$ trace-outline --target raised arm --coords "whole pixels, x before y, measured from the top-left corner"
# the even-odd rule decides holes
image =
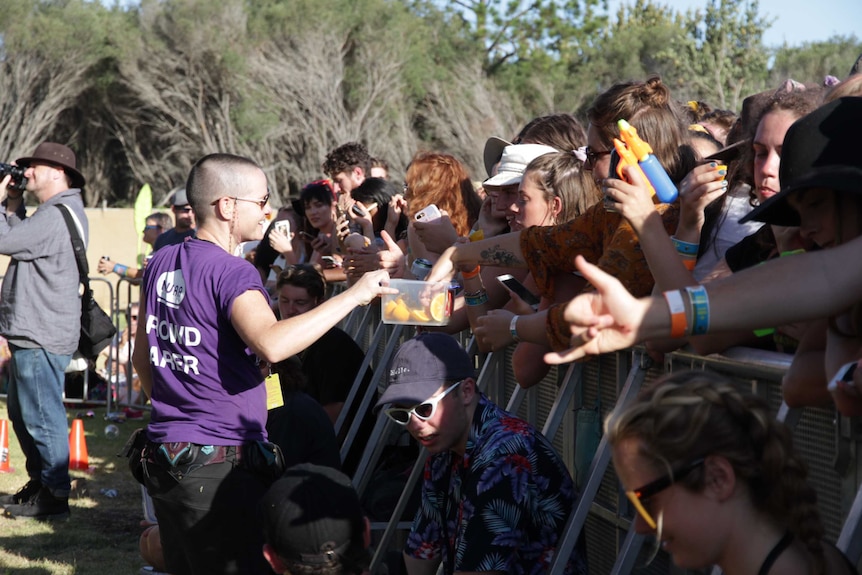
[[[747,269],[723,280],[710,283],[707,287],[709,306],[708,333],[739,329],[754,329],[767,325],[778,325],[821,318],[840,312],[859,300],[862,292],[862,266],[848,263],[862,261],[862,236],[847,243],[827,250],[772,260],[762,265]],[[612,352],[649,339],[669,336],[671,327],[671,317],[667,303],[662,295],[639,299],[632,297],[618,281],[579,257],[577,267],[597,289],[597,293],[585,294],[573,299],[566,305],[565,317],[572,329],[572,348],[560,354],[548,354],[545,359],[551,363],[561,363],[591,354]]]

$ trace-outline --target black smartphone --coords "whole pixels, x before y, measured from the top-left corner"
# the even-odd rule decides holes
[[[528,290],[523,284],[510,274],[505,274],[497,276],[497,280],[517,295],[535,310],[538,306],[540,302],[540,298]]]

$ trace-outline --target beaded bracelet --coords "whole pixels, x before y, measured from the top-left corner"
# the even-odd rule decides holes
[[[689,295],[692,314],[692,335],[702,335],[708,332],[709,326],[709,316],[710,312],[707,292],[705,286],[690,286],[685,288]]]
[[[128,266],[126,266],[118,263],[113,266],[112,270],[115,274],[116,273],[122,277],[125,277],[128,269]]]
[[[465,304],[472,307],[482,305],[489,301],[486,290],[482,289],[475,292],[465,293],[464,296]]]

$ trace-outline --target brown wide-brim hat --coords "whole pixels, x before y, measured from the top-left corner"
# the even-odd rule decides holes
[[[63,168],[70,178],[72,188],[83,188],[85,181],[84,176],[77,170],[76,157],[74,152],[68,147],[58,143],[48,142],[44,142],[38,145],[32,156],[17,159],[15,163],[20,166],[25,167],[29,166],[32,162],[42,162]]]

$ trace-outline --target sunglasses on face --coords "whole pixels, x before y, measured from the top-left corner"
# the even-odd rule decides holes
[[[646,504],[650,498],[671,486],[675,481],[683,479],[696,469],[704,464],[705,458],[699,458],[686,465],[674,473],[661,477],[637,489],[625,492],[627,497],[639,514],[653,531],[657,529],[658,523],[646,508]]]
[[[266,205],[269,200],[270,196],[269,192],[261,199],[252,199],[248,198],[232,197],[236,201],[242,201],[254,203],[258,205],[262,210]]]
[[[161,229],[161,226],[157,225],[147,225],[142,229],[145,231],[157,229]]]
[[[173,206],[172,209],[175,212],[191,212],[192,210],[191,206],[190,205],[187,205],[183,206]]]
[[[584,152],[586,156],[587,164],[594,166],[598,160],[598,159],[611,153],[611,150],[596,151],[589,146],[585,146]]]
[[[400,425],[405,426],[409,423],[411,416],[415,415],[419,419],[425,421],[429,420],[434,415],[438,403],[464,381],[462,380],[455,383],[439,395],[411,408],[401,408],[395,407],[387,409],[385,412],[387,416]]]

